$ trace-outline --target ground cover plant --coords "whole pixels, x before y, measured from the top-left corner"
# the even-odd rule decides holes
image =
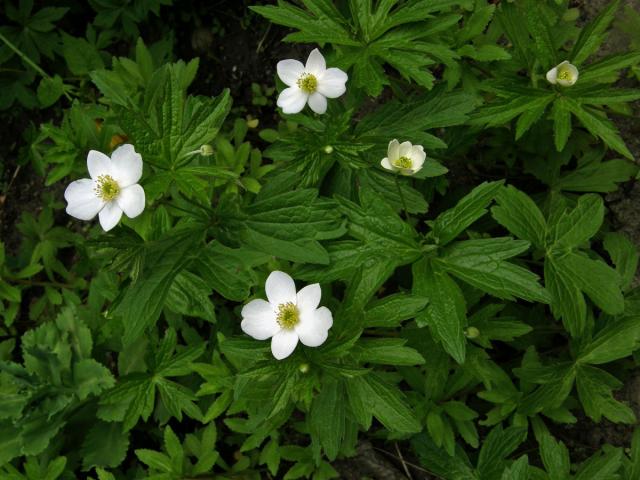
[[[226,2],[114,0],[66,1],[2,0],[0,27],[0,239],[0,479],[316,479],[576,480],[640,479],[640,374],[640,292],[637,281],[640,195],[637,190],[640,9],[635,1],[519,0],[295,0]]]

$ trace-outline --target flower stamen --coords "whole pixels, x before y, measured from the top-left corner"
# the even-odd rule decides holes
[[[287,302],[278,306],[278,311],[276,319],[278,324],[284,329],[289,330],[293,329],[300,321],[299,312],[296,306],[291,302]]]
[[[408,169],[412,168],[413,164],[412,160],[406,156],[402,156],[397,159],[393,163],[397,168]]]
[[[109,175],[100,175],[97,180],[97,184],[95,190],[96,196],[107,202],[114,200],[118,196],[120,192],[120,188],[117,182]]]
[[[313,75],[309,73],[304,73],[298,78],[297,83],[298,87],[304,92],[309,94],[314,93],[317,89],[318,83],[317,78]]]

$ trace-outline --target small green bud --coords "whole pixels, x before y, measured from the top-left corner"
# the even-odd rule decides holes
[[[205,144],[200,147],[199,153],[203,156],[210,156],[214,154],[214,150],[212,146],[208,144]]]
[[[333,153],[334,149],[331,145],[326,145],[323,150],[326,154],[330,154]]]
[[[310,369],[310,367],[308,363],[303,363],[299,365],[299,371],[304,374],[308,373]]]
[[[259,119],[253,119],[249,118],[247,121],[247,126],[252,129],[257,127],[259,123]]]
[[[467,328],[464,333],[466,337],[470,339],[474,339],[478,337],[480,334],[480,332],[478,328],[472,326]]]

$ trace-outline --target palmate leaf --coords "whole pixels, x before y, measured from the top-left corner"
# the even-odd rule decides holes
[[[202,355],[206,347],[206,342],[195,346],[185,348],[176,353],[177,343],[177,336],[174,330],[169,329],[149,359],[150,366],[148,372],[142,373],[134,373],[120,378],[120,383],[101,397],[97,417],[107,422],[122,422],[123,431],[129,431],[134,427],[140,418],[146,421],[153,412],[156,404],[156,391],[160,396],[161,400],[168,413],[179,420],[183,419],[183,412],[187,414],[190,418],[201,419],[202,415],[195,402],[196,396],[186,387],[167,378],[189,375],[192,371],[191,364]]]
[[[156,71],[151,79],[147,88],[141,105],[135,105],[130,100],[125,108],[114,106],[118,121],[143,157],[165,168],[178,167],[191,159],[189,153],[198,150],[202,145],[211,143],[214,139],[231,107],[231,102],[228,90],[224,90],[217,98],[186,96],[186,89],[188,85],[181,76],[181,71],[185,68],[184,64],[169,64]]]
[[[184,229],[180,231],[172,230],[161,239],[147,244],[144,248],[144,267],[136,282],[128,288],[114,309],[114,315],[121,317],[125,327],[123,340],[124,344],[130,344],[142,335],[146,329],[155,324],[159,317],[165,302],[167,294],[175,278],[190,261],[194,246],[200,239],[203,232],[200,230]]]

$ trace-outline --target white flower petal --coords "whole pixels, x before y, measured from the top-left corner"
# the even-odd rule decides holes
[[[141,214],[145,207],[145,193],[142,187],[138,184],[134,184],[122,189],[116,200],[118,205],[129,218],[134,218]]]
[[[324,57],[317,48],[310,53],[305,66],[305,71],[314,75],[318,77],[325,72],[326,68],[326,63]]]
[[[329,98],[336,98],[344,94],[346,90],[346,82],[348,78],[347,74],[338,68],[328,68],[318,80],[317,91]]]
[[[389,142],[388,149],[388,157],[391,161],[396,160],[400,157],[399,152],[399,147],[400,145],[397,139],[394,139]]]
[[[272,305],[267,301],[260,299],[255,299],[244,306],[241,313],[243,319],[241,323],[241,327],[244,333],[258,340],[264,340],[273,336],[281,329],[276,320],[276,313]]]
[[[291,302],[295,304],[297,300],[295,284],[292,278],[286,273],[279,271],[273,271],[266,280],[265,288],[266,294],[269,301],[273,306],[277,306],[281,304]]]
[[[308,102],[310,107],[315,113],[320,114],[324,114],[327,109],[327,101],[325,96],[318,92],[313,92],[309,97]]]
[[[117,225],[121,218],[123,211],[114,200],[105,205],[99,213],[99,220],[102,227],[105,232],[109,231]]]
[[[426,154],[422,146],[417,145],[412,147],[412,150],[410,156],[414,168],[419,167],[423,165],[426,158]]]
[[[301,313],[300,323],[296,325],[295,330],[301,342],[305,345],[311,347],[315,347],[319,346],[325,342],[328,336],[328,330],[333,326],[333,321],[331,312],[327,307],[322,307],[312,312]]]
[[[140,154],[135,152],[133,145],[126,144],[117,148],[111,155],[112,171],[113,176],[121,189],[137,183],[140,179],[142,175],[142,158]]]
[[[68,214],[81,220],[90,220],[94,218],[104,206],[104,202],[95,195],[95,181],[88,179],[83,179],[72,182],[65,191],[64,196],[68,204],[66,210]]]
[[[87,166],[90,176],[93,180],[97,180],[99,176],[104,175],[112,175],[112,163],[110,158],[106,155],[101,152],[95,150],[91,150],[88,154],[87,159]]]
[[[299,338],[295,331],[291,330],[281,330],[272,337],[271,346],[272,353],[277,360],[281,360],[289,356],[296,348]]]
[[[558,68],[554,67],[546,73],[546,78],[548,82],[552,84],[556,84],[557,82],[557,78]]]
[[[562,79],[558,78],[557,83],[563,86],[572,86],[577,82],[579,75],[578,69],[573,65],[567,62],[562,62],[565,63],[562,70],[568,71],[570,75],[570,79]]]
[[[316,310],[320,302],[321,298],[321,289],[320,284],[316,283],[308,285],[300,290],[297,294],[297,306],[300,312],[305,311],[310,311],[312,312]]]
[[[411,142],[407,141],[406,141],[399,145],[399,157],[409,157],[412,150],[412,146]]]
[[[277,106],[282,108],[283,113],[288,114],[292,114],[299,113],[304,107],[309,96],[296,86],[284,89],[280,94],[277,101]]]
[[[278,62],[277,67],[277,72],[280,79],[288,86],[294,86],[304,71],[304,65],[298,60],[289,59]]]
[[[386,157],[382,159],[381,164],[382,167],[388,170],[393,171],[395,170],[395,167],[390,163],[389,158]]]

